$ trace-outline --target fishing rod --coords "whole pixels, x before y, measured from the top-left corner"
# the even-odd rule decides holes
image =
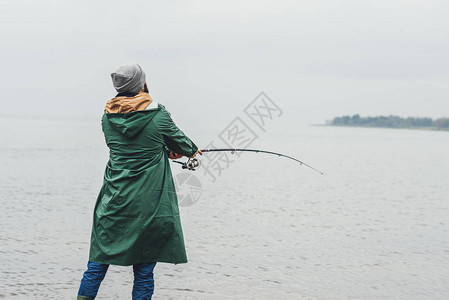
[[[248,152],[263,153],[267,154],[276,155],[279,157],[284,157],[295,161],[307,167],[308,167],[324,176],[324,173],[309,165],[293,157],[285,155],[280,153],[262,150],[253,149],[237,148],[224,148],[220,149],[207,149],[199,150],[204,153],[211,152],[231,152],[232,155],[236,152]],[[196,168],[200,166],[200,162],[197,159],[193,158],[189,158],[186,162],[174,161],[173,162],[181,164],[183,169],[186,169],[194,171],[196,170]]]

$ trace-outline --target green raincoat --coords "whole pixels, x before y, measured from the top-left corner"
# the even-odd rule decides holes
[[[182,263],[187,262],[176,193],[168,158],[169,150],[185,156],[192,156],[198,148],[174,123],[169,114],[162,105],[158,104],[156,108],[126,113],[105,113],[102,119],[102,126],[106,141],[110,151],[110,158],[105,171],[103,184],[95,205],[89,261],[117,265],[129,265],[153,262]]]

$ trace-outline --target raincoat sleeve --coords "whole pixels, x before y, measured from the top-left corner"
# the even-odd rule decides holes
[[[166,148],[167,149],[181,155],[186,156],[191,156],[199,149],[175,124],[171,118],[169,113],[163,108],[160,113],[160,117],[157,123],[158,128],[163,138]]]

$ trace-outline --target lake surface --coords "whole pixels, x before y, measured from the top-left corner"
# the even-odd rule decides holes
[[[236,160],[214,181],[201,168],[193,173],[197,189],[193,201],[182,202],[181,212],[189,263],[180,265],[158,264],[155,269],[156,288],[154,299],[449,299],[449,132],[385,129],[312,126],[293,126],[267,132],[251,146],[294,156],[325,172],[324,176],[289,160],[268,155],[247,153],[233,156]],[[101,183],[108,152],[102,136],[99,121],[54,119],[0,118],[0,197],[1,213],[0,250],[0,299],[75,299],[81,277],[87,261],[93,208]],[[96,299],[129,299],[132,286],[132,268],[111,266]],[[182,170],[174,163],[172,168],[178,179],[183,179]],[[196,139],[205,144],[211,139],[204,134]],[[184,194],[188,186],[178,182]]]

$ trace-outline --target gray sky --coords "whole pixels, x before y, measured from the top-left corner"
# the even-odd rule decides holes
[[[139,63],[146,71],[151,95],[166,106],[178,119],[191,121],[194,127],[202,122],[229,121],[249,103],[260,91],[264,91],[299,124],[318,123],[343,114],[421,116],[438,117],[449,116],[447,97],[449,93],[449,1],[425,0],[370,0],[248,1],[236,0],[216,1],[204,0],[182,1],[79,1],[44,0],[36,1],[2,0],[0,12],[1,62],[0,82],[2,107],[0,113],[51,113],[100,115],[105,102],[114,95],[109,74],[122,63]]]

